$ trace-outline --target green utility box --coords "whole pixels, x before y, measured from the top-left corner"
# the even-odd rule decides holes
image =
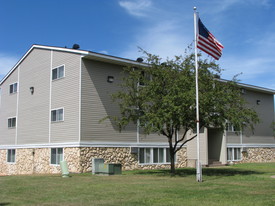
[[[122,174],[121,169],[121,164],[108,164],[109,166],[109,174],[115,175]]]
[[[96,174],[101,173],[99,172],[103,169],[101,165],[105,164],[104,163],[104,159],[102,158],[93,158],[92,161],[92,174]],[[101,170],[100,168],[101,166]]]
[[[99,172],[97,173],[101,174],[116,175],[123,173],[121,171],[121,164],[107,164],[103,163],[105,164],[100,164],[99,167]]]
[[[122,174],[121,164],[116,164],[110,163],[108,164],[104,163],[104,159],[100,158],[94,158],[92,162],[92,170],[93,174],[100,174],[113,175],[117,175]]]

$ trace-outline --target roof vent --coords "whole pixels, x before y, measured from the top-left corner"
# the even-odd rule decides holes
[[[137,58],[136,62],[137,60],[137,62],[142,63],[143,61],[143,59],[141,58]]]
[[[79,49],[81,47],[77,44],[74,44],[72,48],[73,49]]]

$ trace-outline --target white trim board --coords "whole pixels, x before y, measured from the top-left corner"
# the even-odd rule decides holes
[[[168,143],[139,143],[139,144],[132,142],[85,142],[80,143],[78,142],[70,142],[66,143],[55,143],[35,144],[15,145],[2,145],[1,144],[0,149],[9,149],[38,148],[45,148],[64,147],[121,147],[127,147],[152,148],[156,148],[160,147],[163,148],[167,148],[169,147]],[[186,147],[186,145],[182,146],[185,147]]]
[[[234,148],[238,147],[251,148],[275,148],[275,144],[227,144],[227,148]]]
[[[33,49],[43,49],[53,51],[60,51],[65,52],[78,54],[82,55],[87,58],[92,59],[103,60],[107,61],[116,62],[119,64],[126,64],[143,66],[147,66],[148,65],[144,63],[140,63],[133,60],[123,58],[107,55],[89,51],[72,49],[68,48],[58,47],[51,46],[35,45],[35,44],[31,46],[31,47],[23,56],[5,76],[0,82],[0,85],[3,85],[2,84],[9,76],[21,63],[29,54]]]

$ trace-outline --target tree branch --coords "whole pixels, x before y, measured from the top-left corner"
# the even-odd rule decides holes
[[[182,141],[185,137],[188,130],[186,128],[184,133],[185,134],[183,134],[181,139],[176,141],[175,140],[174,151],[177,147],[178,143]]]
[[[179,151],[183,146],[184,145],[188,142],[194,139],[197,135],[198,134],[195,135],[191,138],[183,142],[178,149],[176,149],[175,153]]]

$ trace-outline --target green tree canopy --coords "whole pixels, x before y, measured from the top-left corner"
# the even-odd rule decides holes
[[[187,131],[193,131],[196,127],[195,82],[195,71],[194,54],[190,54],[185,56],[175,56],[175,58],[164,61],[158,56],[143,52],[146,54],[145,65],[138,67],[127,67],[124,71],[125,75],[121,87],[121,91],[113,95],[113,99],[119,104],[121,115],[116,117],[112,117],[120,128],[123,129],[131,122],[135,123],[140,122],[140,127],[146,134],[157,133],[166,136],[169,144],[171,161],[171,173],[175,174],[175,155],[187,141],[192,140],[196,135],[187,140],[186,137]],[[226,122],[228,121],[240,129],[247,127],[253,130],[253,125],[259,121],[258,117],[255,111],[249,107],[241,95],[236,79],[229,81],[224,81],[219,78],[221,74],[221,70],[215,62],[208,60],[199,59],[199,87],[200,127],[217,128],[224,131]],[[177,131],[181,131],[181,136],[176,138]]]

